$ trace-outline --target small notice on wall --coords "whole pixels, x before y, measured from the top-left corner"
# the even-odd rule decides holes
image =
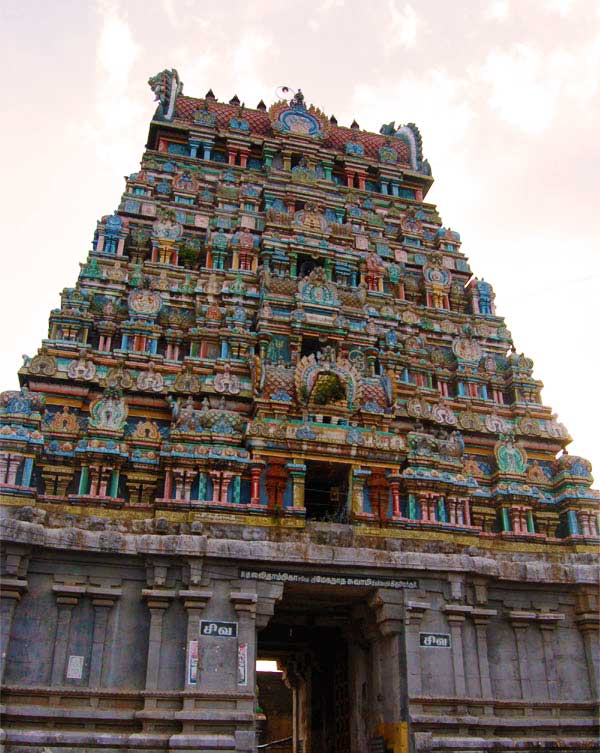
[[[76,655],[70,655],[68,659],[66,678],[69,679],[78,680],[82,679],[83,674],[84,662],[84,657]]]
[[[451,648],[451,638],[450,634],[420,633],[420,647],[429,648]]]
[[[244,686],[248,684],[248,643],[240,643],[238,646],[238,685],[242,685]]]
[[[189,641],[188,660],[188,684],[197,684],[198,678],[198,640]]]

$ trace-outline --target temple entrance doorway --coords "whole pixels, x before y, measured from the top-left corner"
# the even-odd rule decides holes
[[[367,750],[369,731],[375,724],[370,711],[369,647],[362,634],[359,615],[364,608],[368,593],[367,589],[332,586],[286,584],[284,595],[267,627],[259,633],[257,659],[276,663],[280,673],[279,685],[273,690],[275,679],[257,675],[258,703],[264,715],[258,749],[283,753],[358,753]]]
[[[306,461],[306,471],[304,496],[307,519],[337,522],[347,522],[347,506],[348,484],[350,469],[349,464],[315,461]]]

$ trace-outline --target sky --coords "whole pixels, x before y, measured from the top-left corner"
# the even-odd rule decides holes
[[[187,95],[202,97],[210,87],[221,102],[236,95],[250,107],[275,101],[278,86],[301,87],[307,99],[347,127],[355,118],[363,129],[377,132],[383,123],[417,123],[436,181],[426,200],[436,203],[445,225],[460,232],[473,272],[494,285],[498,314],[505,317],[517,349],[535,360],[534,376],[544,382],[543,398],[575,438],[568,451],[591,459],[600,477],[600,401],[597,396],[600,370],[600,208],[598,202],[600,151],[600,0],[304,0],[52,0],[2,0],[0,7],[0,56],[3,69],[1,202],[0,389],[15,389],[22,354],[34,355],[47,330],[48,311],[58,306],[61,288],[73,285],[91,244],[96,221],[117,207],[126,176],[138,168],[155,104],[146,79],[165,68],[177,67]]]

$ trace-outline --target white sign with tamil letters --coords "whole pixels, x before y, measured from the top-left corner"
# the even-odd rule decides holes
[[[451,638],[450,634],[420,633],[420,647],[425,648],[451,648]]]
[[[237,637],[237,623],[233,622],[211,621],[201,621],[201,625],[200,632],[202,636],[222,638]]]

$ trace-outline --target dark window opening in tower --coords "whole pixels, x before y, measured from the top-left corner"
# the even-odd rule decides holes
[[[324,267],[324,263],[322,259],[316,259],[308,255],[303,254],[299,254],[297,261],[297,275],[299,278],[303,278],[309,275],[316,267]]]
[[[302,339],[300,357],[316,354],[324,349],[326,346],[332,344],[325,338],[319,337],[303,336]]]
[[[307,518],[318,520],[327,520],[337,522],[346,522],[348,515],[348,482],[350,470],[350,465],[341,463],[306,461],[307,470],[305,480],[305,505]]]

